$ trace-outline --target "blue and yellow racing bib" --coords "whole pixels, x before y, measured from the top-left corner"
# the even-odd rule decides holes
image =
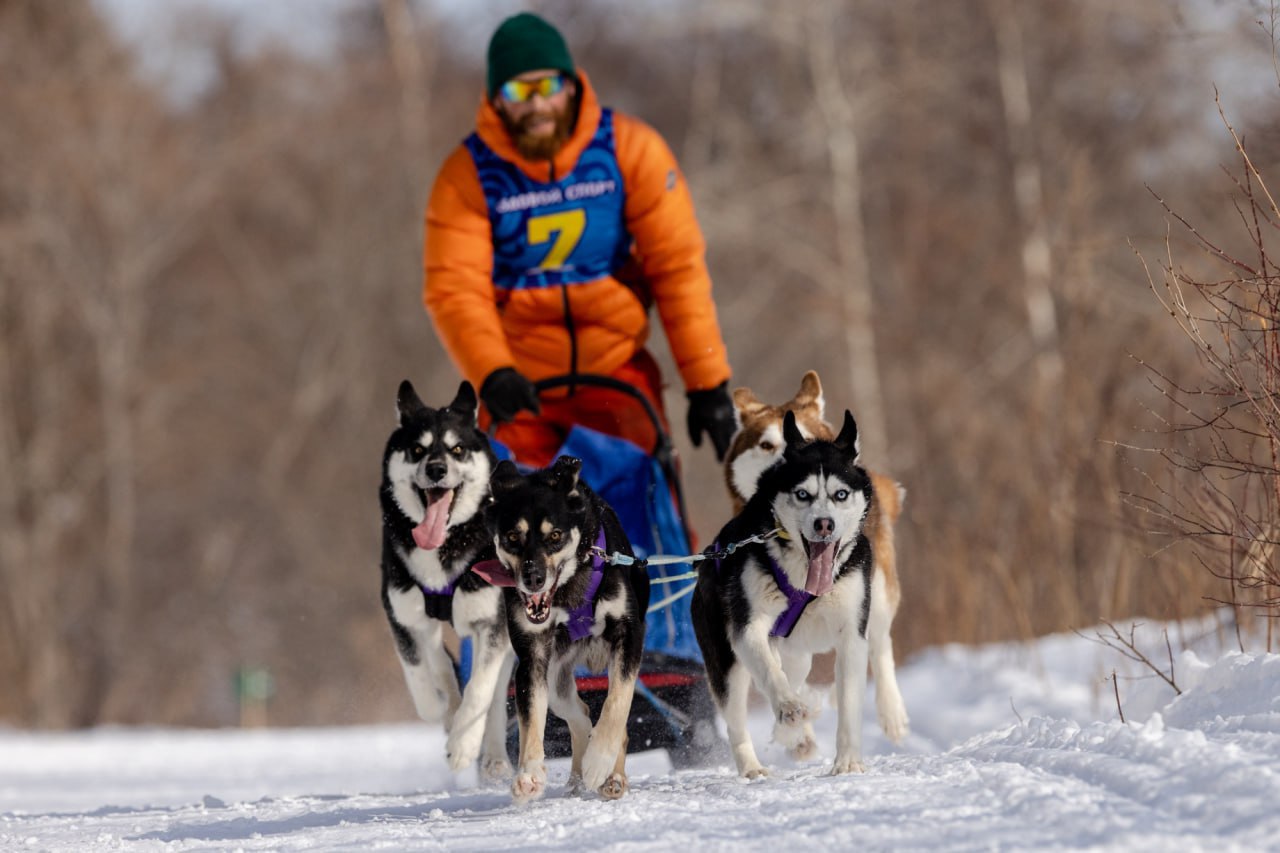
[[[474,133],[464,141],[476,165],[488,208],[494,244],[493,283],[504,291],[592,282],[617,270],[629,257],[632,238],[625,228],[623,183],[616,156],[611,109],[604,109],[594,136],[571,173],[558,181],[546,183],[533,180],[513,164],[499,157]]]

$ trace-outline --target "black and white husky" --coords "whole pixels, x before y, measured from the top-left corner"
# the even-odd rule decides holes
[[[836,439],[807,441],[798,429],[793,411],[782,420],[785,449],[779,462],[761,474],[756,491],[740,513],[721,530],[711,551],[781,530],[778,536],[740,547],[726,557],[701,561],[691,610],[695,633],[703,653],[712,695],[726,722],[730,745],[739,773],[749,779],[765,775],[747,730],[748,691],[752,680],[770,702],[775,718],[774,738],[800,760],[816,753],[811,720],[816,715],[800,694],[814,654],[834,649],[838,722],[834,774],[862,772],[861,731],[870,639],[874,654],[887,645],[892,611],[864,523],[873,497],[871,479],[858,462],[857,427],[849,412]],[[888,730],[905,731],[906,717],[900,700],[889,711]]]
[[[485,778],[504,779],[511,773],[505,750],[506,693],[514,661],[507,630],[501,591],[469,571],[474,562],[494,558],[493,544],[483,519],[495,457],[486,436],[476,424],[477,399],[472,385],[464,381],[449,406],[435,410],[424,405],[407,379],[400,386],[397,398],[398,425],[386,444],[380,493],[383,521],[382,598],[410,693],[419,716],[428,721],[444,720],[449,765],[456,770],[469,766],[483,753],[480,771]],[[470,680],[462,692],[445,641],[445,623],[449,621],[460,637],[471,637],[473,650]]]
[[[581,461],[572,457],[561,457],[549,468],[524,476],[509,462],[500,463],[491,480],[492,502],[486,513],[499,559],[489,567],[490,577],[504,585],[510,637],[519,661],[515,675],[519,738],[519,764],[511,787],[514,799],[520,803],[543,795],[546,782],[544,739],[548,706],[569,725],[572,753],[570,791],[584,788],[615,800],[626,793],[627,724],[643,650],[649,583],[644,567],[615,565],[602,558],[617,553],[633,556],[632,548],[614,511],[579,477]],[[579,664],[594,672],[608,671],[608,692],[594,729],[585,703],[577,693],[574,671]]]

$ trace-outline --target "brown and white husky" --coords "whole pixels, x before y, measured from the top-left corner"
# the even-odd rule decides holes
[[[897,684],[890,629],[902,595],[896,567],[894,528],[905,498],[905,489],[890,476],[868,471],[871,486],[869,504],[862,529],[874,556],[874,583],[867,637],[871,669],[876,685],[877,710],[881,728],[892,742],[900,742],[908,732],[908,716]],[[732,392],[740,427],[734,437],[724,462],[726,485],[737,516],[757,490],[761,475],[781,459],[786,445],[783,426],[786,413],[791,412],[797,429],[806,440],[835,441],[835,429],[824,419],[825,401],[819,374],[809,370],[803,377],[798,391],[792,399],[779,405],[764,403],[749,388],[739,388]],[[802,757],[813,741],[810,730],[790,747],[793,757]],[[808,674],[807,667],[803,673],[787,673],[800,683]]]

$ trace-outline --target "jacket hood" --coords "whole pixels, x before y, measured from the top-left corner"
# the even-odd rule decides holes
[[[586,73],[580,69],[576,74],[580,95],[578,120],[571,135],[551,162],[555,170],[550,170],[548,161],[532,161],[522,157],[496,109],[487,97],[483,96],[477,112],[476,129],[481,139],[492,151],[505,160],[514,163],[526,174],[539,181],[549,181],[552,174],[562,176],[569,174],[593,137],[601,116],[601,105]]]

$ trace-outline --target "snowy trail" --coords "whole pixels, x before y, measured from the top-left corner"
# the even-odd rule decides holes
[[[1083,673],[1097,672],[1097,650],[1076,637],[1042,640],[1035,669],[1053,659],[1054,671],[1045,677],[1029,674],[1027,655],[1007,647],[932,650],[903,667],[901,682],[917,730],[902,748],[890,747],[869,719],[865,727],[867,774],[827,777],[834,739],[834,711],[825,709],[816,729],[825,760],[795,766],[768,738],[769,720],[763,712],[752,719],[757,748],[774,775],[748,784],[724,766],[674,772],[660,752],[631,757],[631,792],[618,803],[564,795],[568,761],[551,761],[548,797],[516,807],[504,787],[478,787],[473,771],[455,776],[446,771],[439,727],[411,724],[343,729],[193,732],[123,730],[54,735],[0,732],[0,850],[559,850],[575,848],[666,851],[696,843],[698,850],[774,850],[798,843],[834,849],[906,850],[973,849],[1261,850],[1280,843],[1280,656],[1228,654],[1207,665],[1188,653],[1178,663],[1185,685],[1181,698],[1153,680],[1120,681],[1131,702],[1123,724]]]

